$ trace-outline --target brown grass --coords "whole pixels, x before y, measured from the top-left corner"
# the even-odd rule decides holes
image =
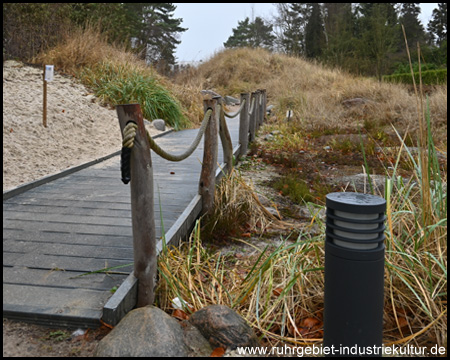
[[[415,95],[409,92],[407,87],[400,84],[381,83],[374,79],[358,77],[336,69],[331,69],[301,59],[280,54],[274,54],[262,49],[239,48],[221,51],[196,69],[192,69],[176,78],[175,82],[181,86],[194,87],[198,89],[212,89],[221,94],[237,96],[242,92],[249,92],[261,88],[267,89],[268,103],[275,105],[277,119],[283,120],[288,109],[294,110],[294,119],[302,124],[305,130],[312,131],[333,128],[347,128],[354,131],[366,121],[387,125],[391,123],[404,132],[407,128],[414,133],[417,129]],[[437,86],[430,96],[430,107],[434,139],[439,144],[446,143],[447,95],[447,86]],[[358,97],[369,100],[367,106],[348,108],[341,105],[342,101]]]

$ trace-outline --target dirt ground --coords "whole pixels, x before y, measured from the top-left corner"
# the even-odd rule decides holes
[[[95,349],[98,343],[110,330],[104,327],[94,330],[79,330],[75,329],[71,330],[65,329],[50,328],[6,319],[3,319],[3,357],[76,357],[74,356],[87,357],[92,356]]]

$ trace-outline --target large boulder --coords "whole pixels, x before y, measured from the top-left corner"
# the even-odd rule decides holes
[[[244,319],[235,312],[226,306],[220,305],[211,305],[197,311],[190,316],[189,320],[209,342],[213,348],[221,347],[223,348],[236,349],[236,347],[255,347],[259,346],[258,338]]]
[[[189,356],[189,350],[183,341],[184,337],[184,333],[178,321],[157,307],[151,306],[147,306],[133,310],[127,314],[113,330],[104,338],[100,342],[95,352],[94,356],[101,357],[184,357]]]

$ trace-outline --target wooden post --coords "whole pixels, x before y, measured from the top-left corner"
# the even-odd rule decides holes
[[[220,110],[217,104],[217,99],[204,99],[204,109],[205,113],[210,107],[213,111],[204,135],[204,150],[202,166],[199,184],[199,193],[202,197],[202,214],[206,214],[212,210],[214,206],[215,182],[215,172],[218,154],[218,135]]]
[[[225,166],[224,173],[230,173],[233,167],[233,149],[231,137],[229,132],[224,113],[223,102],[222,98],[218,98],[216,102],[220,105],[220,112],[219,133],[223,150],[223,154]]]
[[[131,177],[130,187],[131,199],[132,224],[134,257],[134,275],[138,280],[137,308],[153,304],[154,298],[154,291],[157,267],[156,237],[155,230],[154,207],[153,176],[153,172],[151,160],[150,149],[143,121],[143,117],[139,104],[129,104],[125,105],[116,105],[122,135],[125,125],[130,121],[135,122],[138,126],[135,138],[134,146],[131,153],[131,165],[130,169]]]
[[[255,100],[255,121],[256,125],[255,128],[256,130],[255,135],[256,137],[256,133],[259,129],[260,125],[260,90],[256,90],[255,95],[256,93]]]
[[[239,156],[241,157],[246,155],[248,150],[249,130],[249,114],[248,114],[250,103],[250,97],[248,93],[241,93],[241,105],[245,100],[245,103],[242,109],[240,114],[239,135],[240,151]]]
[[[250,105],[252,104],[254,100],[255,100],[251,115],[250,116],[249,122],[250,142],[252,142],[255,140],[256,132],[256,111],[257,103],[256,105],[257,97],[256,92],[252,92],[251,95]]]
[[[258,110],[259,118],[259,126],[257,127],[261,127],[263,123],[264,116],[263,101],[263,90],[260,89],[258,90],[259,94],[259,112]]]
[[[43,126],[46,127],[47,127],[47,82],[45,79],[45,66],[44,64],[43,81]]]
[[[262,122],[263,124],[266,116],[267,110],[267,94],[266,89],[263,89],[262,92]]]

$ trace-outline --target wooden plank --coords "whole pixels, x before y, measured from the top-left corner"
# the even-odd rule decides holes
[[[120,183],[120,160],[118,155],[102,162],[64,176],[13,196],[4,196],[3,208],[4,268],[4,293],[6,286],[8,291],[3,303],[4,316],[49,325],[56,324],[60,326],[97,326],[102,313],[101,308],[111,296],[110,287],[122,284],[128,288],[128,301],[121,302],[120,291],[115,293],[117,320],[134,306],[133,291],[135,284],[129,276],[98,274],[71,279],[76,275],[110,266],[133,262],[132,251],[130,188]],[[201,208],[201,202],[198,197],[198,181],[203,151],[202,143],[200,148],[182,163],[172,163],[154,155],[155,209],[155,230],[160,247],[161,220],[160,207],[167,239],[175,242],[189,234]],[[189,131],[169,134],[157,140],[167,149],[183,152],[198,130]],[[71,302],[81,301],[72,312],[65,308]],[[53,296],[54,290],[59,301],[49,302],[48,298]],[[230,125],[231,139],[237,139],[236,133]],[[117,270],[130,273],[132,267]],[[224,158],[219,147],[219,159]],[[65,271],[53,271],[57,269],[65,269]],[[28,296],[21,296],[28,291]]]
[[[77,272],[57,271],[52,271],[40,269],[33,269],[22,267],[3,267],[3,283],[10,284],[9,279],[14,279],[14,283],[20,285],[33,285],[57,287],[64,287],[90,289],[105,291],[109,291],[115,286],[120,286],[124,278],[129,275],[109,274],[99,273],[90,275],[75,277],[82,274]]]

